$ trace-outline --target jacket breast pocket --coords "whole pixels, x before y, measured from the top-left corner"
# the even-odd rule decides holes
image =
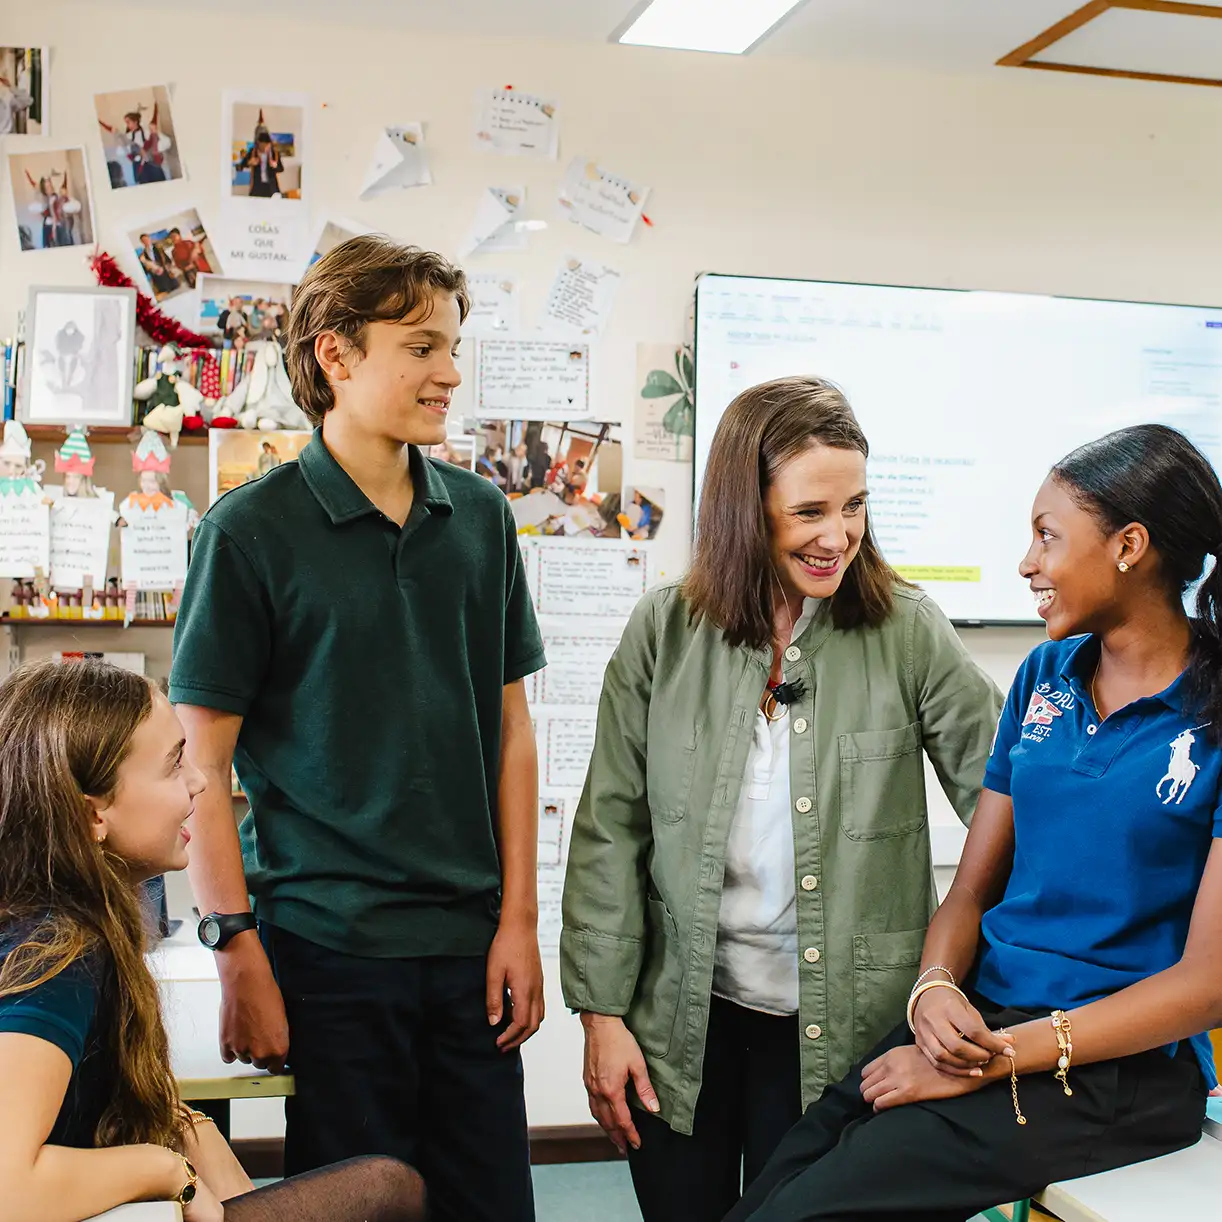
[[[647,939],[644,959],[627,1023],[645,1056],[665,1057],[670,1049],[682,991],[683,961],[677,925],[670,911],[661,899],[650,897],[647,901]]]
[[[694,772],[701,727],[697,724],[690,724],[685,727],[657,724],[650,727],[646,765],[647,797],[652,817],[661,823],[676,823],[682,820],[687,810]]]
[[[927,930],[923,929],[859,934],[853,938],[854,1061],[866,1054],[904,1018],[907,1000],[919,970]]]
[[[911,834],[924,827],[927,817],[924,796],[924,771],[921,753],[921,736],[919,722],[898,729],[866,731],[839,736],[839,799],[841,828],[846,836],[855,840],[874,840]]]

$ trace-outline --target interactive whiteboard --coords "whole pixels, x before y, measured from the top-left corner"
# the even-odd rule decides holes
[[[1222,460],[1222,309],[1011,294],[708,275],[698,280],[695,318],[696,362],[695,474],[697,497],[716,424],[736,393],[756,383],[786,375],[814,374],[842,387],[870,442],[869,510],[875,535],[887,559],[906,577],[926,588],[957,623],[1036,622],[1033,600],[1016,570],[1029,545],[1031,501],[1051,466],[1075,446],[1112,430],[1139,422],[1160,422],[1182,429],[1218,467]]]

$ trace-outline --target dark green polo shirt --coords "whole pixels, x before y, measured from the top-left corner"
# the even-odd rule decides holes
[[[317,432],[298,458],[219,499],[198,526],[177,625],[170,688],[171,700],[243,714],[234,763],[251,808],[240,829],[248,885],[258,917],[335,950],[378,957],[483,954],[495,933],[501,877],[494,828],[499,770],[502,687],[545,666],[509,503],[495,486],[472,473],[410,451],[415,503],[402,530],[379,512],[338,464]]]

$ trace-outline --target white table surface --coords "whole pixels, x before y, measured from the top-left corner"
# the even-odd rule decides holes
[[[1222,1215],[1222,1142],[1207,1134],[1196,1145],[1176,1153],[1112,1171],[1052,1185],[1035,1199],[1064,1222],[1213,1222]]]

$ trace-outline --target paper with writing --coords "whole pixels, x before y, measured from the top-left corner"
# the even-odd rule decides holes
[[[555,101],[504,88],[481,91],[477,97],[477,116],[475,134],[477,146],[507,155],[524,155],[556,159],[558,155],[559,120]]]
[[[608,172],[591,160],[577,157],[570,162],[559,190],[560,212],[572,222],[621,244],[628,243],[642,214],[650,188]]]
[[[419,123],[387,126],[381,129],[360,193],[361,199],[368,199],[385,193],[432,184],[432,177],[427,163],[423,126]]]
[[[512,334],[519,329],[519,306],[516,280],[511,277],[495,273],[468,273],[466,277],[471,306],[463,327],[463,335],[471,337],[480,337]]]
[[[87,577],[96,591],[103,587],[107,576],[113,509],[113,492],[95,497],[60,497],[50,508],[50,550],[49,569],[51,586],[55,588],[74,590],[84,588]]]
[[[121,531],[121,568],[123,585],[128,588],[168,591],[185,583],[187,568],[187,540],[188,510],[181,503],[145,510],[126,501],[121,509],[126,524]]]
[[[602,333],[606,325],[620,279],[618,272],[602,264],[569,256],[557,272],[545,305],[541,325],[543,330],[576,337],[596,337]]]
[[[40,496],[0,495],[0,577],[21,578],[34,578],[38,570],[44,573],[48,571],[50,560],[50,508]]]
[[[550,340],[483,339],[479,341],[476,359],[475,416],[489,418],[571,420],[589,419],[590,406],[590,353],[588,345]]]

